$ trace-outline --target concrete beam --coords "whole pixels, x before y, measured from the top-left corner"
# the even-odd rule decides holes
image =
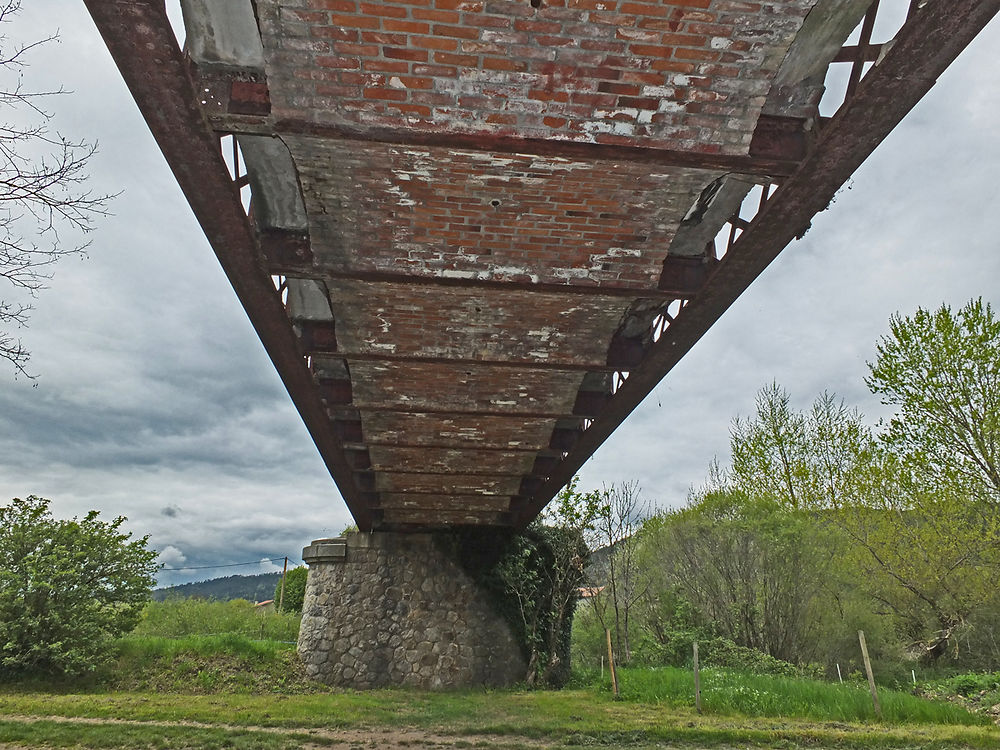
[[[251,0],[180,0],[186,34],[186,50],[193,60],[200,64],[216,64],[262,71],[265,63],[262,43]]]
[[[329,299],[325,285],[318,281],[311,279],[304,279],[288,278],[287,283],[288,295],[286,304],[289,317],[294,321],[306,320],[311,321],[333,321],[334,317],[331,311]]]
[[[246,163],[253,199],[253,210],[256,223],[260,228],[308,232],[308,219],[299,184],[295,165],[288,149],[280,138],[261,136],[238,136],[237,141]]]
[[[347,540],[343,537],[316,540],[302,550],[302,560],[308,565],[319,563],[339,562],[346,559]]]
[[[764,113],[813,118],[818,115],[818,104],[824,89],[824,82],[828,66],[834,59],[848,37],[864,16],[873,0],[822,0],[810,11],[777,72],[763,109]]]
[[[741,205],[750,190],[762,181],[750,175],[732,174],[720,178],[707,187],[695,201],[681,223],[668,250],[668,257],[704,257],[706,253],[706,245],[713,240],[724,224],[739,211]]]

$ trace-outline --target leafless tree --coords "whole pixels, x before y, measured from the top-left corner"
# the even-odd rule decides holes
[[[27,324],[33,300],[51,278],[53,265],[65,255],[83,255],[89,243],[79,240],[94,229],[95,219],[106,214],[111,195],[96,195],[87,188],[87,168],[97,144],[71,140],[49,129],[53,114],[44,107],[46,99],[65,93],[63,89],[33,90],[25,85],[23,75],[29,54],[38,47],[55,41],[56,35],[25,43],[13,41],[5,34],[0,36],[0,221],[0,278],[5,282],[0,291],[0,358],[10,361],[17,375],[33,378],[26,368],[30,354],[13,331]],[[0,25],[11,22],[20,9],[22,0],[0,0]],[[64,242],[60,232],[73,236],[74,241]]]
[[[648,580],[640,564],[638,532],[648,511],[648,505],[643,499],[637,482],[631,481],[604,489],[602,509],[595,526],[600,545],[605,548],[604,563],[606,567],[603,589],[589,600],[601,625],[613,631],[619,661],[626,664],[631,660],[630,626],[634,608],[648,589]]]

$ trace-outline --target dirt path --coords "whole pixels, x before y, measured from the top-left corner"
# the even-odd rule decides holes
[[[528,750],[544,750],[561,746],[556,743],[527,738],[495,735],[446,735],[415,729],[397,729],[381,727],[368,729],[346,729],[303,727],[277,727],[251,726],[182,721],[143,721],[103,718],[26,715],[3,715],[4,720],[31,723],[44,721],[70,724],[111,726],[116,725],[134,725],[169,728],[182,727],[265,733],[280,735],[294,735],[315,737],[324,741],[316,744],[307,743],[302,746],[311,750],[331,747],[330,743],[342,744],[350,748],[376,748],[387,750],[412,750],[416,748],[475,748],[503,750],[523,749]],[[0,743],[0,750],[33,750],[24,746]]]

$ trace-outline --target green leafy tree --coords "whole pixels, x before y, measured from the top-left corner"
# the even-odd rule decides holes
[[[956,633],[996,594],[996,573],[1000,566],[1000,509],[990,504],[975,501],[951,484],[930,485],[908,471],[903,458],[886,449],[870,454],[852,492],[846,493],[826,520],[842,531],[851,544],[845,547],[849,567],[876,603],[896,616],[900,629],[926,659],[933,660],[943,655]]]
[[[577,490],[578,479],[574,478],[547,507],[540,518],[514,539],[511,547],[497,565],[496,573],[515,613],[514,621],[526,647],[528,663],[528,685],[542,684],[554,687],[563,686],[570,676],[570,642],[573,616],[584,574],[584,566],[588,553],[587,539],[593,534],[595,523],[602,509],[602,493],[595,491],[582,493]]]
[[[957,434],[968,426],[965,446],[990,444],[987,412],[994,395],[983,392],[993,387],[984,360],[997,359],[997,327],[987,306],[972,302],[957,318],[944,307],[933,315],[921,310],[914,320],[893,318],[894,339],[882,341],[870,385],[895,394],[885,402],[902,406],[880,440],[865,423],[861,414],[830,394],[822,394],[807,413],[791,410],[787,393],[773,384],[758,393],[756,417],[733,422],[731,470],[715,470],[714,489],[732,489],[756,499],[773,499],[784,508],[811,510],[814,522],[842,539],[836,565],[830,569],[832,604],[839,610],[852,585],[869,597],[870,612],[894,618],[897,629],[918,651],[936,659],[990,597],[1000,546],[1000,506],[988,499],[993,496],[987,467],[990,450],[976,463],[970,451],[952,456],[938,441],[963,440]],[[971,364],[951,361],[962,357],[974,359]]]
[[[853,509],[867,512],[840,515],[844,525],[867,554],[868,566],[880,569],[890,584],[877,593],[881,600],[903,616],[909,631],[932,659],[944,654],[948,645],[958,646],[954,636],[995,597],[995,582],[1000,563],[1000,325],[990,305],[979,298],[955,312],[946,304],[933,311],[920,308],[911,316],[894,315],[890,320],[890,333],[879,341],[867,384],[888,405],[898,407],[883,433],[879,459],[868,462],[864,481],[852,499]]]
[[[830,568],[834,557],[831,541],[807,511],[792,509],[772,499],[749,496],[735,489],[710,491],[695,497],[688,508],[663,514],[647,525],[643,538],[646,558],[655,560],[660,572],[653,578],[652,592],[662,591],[691,605],[699,615],[690,624],[709,623],[713,631],[742,647],[754,649],[785,661],[804,662],[813,656],[822,602],[826,595]],[[649,634],[660,637],[654,629]]]
[[[843,400],[825,391],[815,400],[806,420],[809,443],[806,499],[808,506],[813,509],[827,509],[836,507],[839,499],[849,494],[872,461],[876,446],[875,437],[860,411],[846,406]]]
[[[866,463],[874,447],[874,438],[862,415],[831,393],[822,393],[808,412],[792,410],[788,391],[773,383],[759,390],[756,401],[756,414],[749,418],[735,418],[731,430],[732,467],[726,472],[715,467],[710,489],[735,488],[749,496],[770,499],[788,508],[831,508],[854,485],[856,472]]]
[[[884,439],[927,484],[937,487],[951,485],[972,497],[1000,505],[1000,323],[989,304],[979,299],[971,301],[955,314],[947,304],[932,312],[919,307],[913,317],[893,316],[890,321],[890,334],[880,340],[867,384],[887,404],[899,408],[890,421]]]
[[[284,584],[283,611],[302,613],[308,570],[305,566],[298,566],[287,571]],[[278,603],[281,598],[281,581],[279,580],[274,592],[274,602]]]
[[[0,673],[74,676],[93,671],[107,655],[113,639],[131,630],[137,623],[154,582],[157,552],[147,548],[148,537],[134,540],[120,529],[126,519],[120,516],[109,523],[99,520],[97,510],[83,517],[57,521],[51,514],[48,500],[30,495],[26,500],[15,499],[0,508]]]
[[[773,383],[758,392],[754,418],[736,418],[731,427],[732,474],[738,476],[741,489],[750,494],[779,500],[790,507],[800,507],[805,491],[803,484],[808,471],[807,455],[810,447],[806,418],[791,409],[788,392]]]
[[[612,630],[616,662],[625,665],[632,660],[633,613],[640,600],[644,597],[648,584],[648,576],[639,559],[640,540],[638,534],[643,520],[648,514],[648,506],[642,498],[638,482],[623,482],[603,490],[600,500],[592,543],[599,545],[601,556],[600,570],[592,570],[591,577],[598,590],[589,599],[592,611],[603,629]]]

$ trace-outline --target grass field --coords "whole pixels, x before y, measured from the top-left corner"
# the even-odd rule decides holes
[[[270,684],[291,662],[292,651],[284,644],[257,643],[238,636],[159,639],[150,636],[131,639],[118,664],[137,673],[129,685],[158,685],[157,691],[92,686],[89,691],[25,684],[0,688],[0,747],[109,748],[227,748],[410,747],[547,748],[551,747],[822,748],[1000,748],[1000,730],[983,718],[951,705],[883,690],[884,721],[875,722],[864,686],[833,685],[807,680],[754,676],[714,670],[703,671],[704,715],[691,708],[693,689],[691,674],[679,669],[622,669],[622,698],[616,701],[597,675],[578,675],[575,687],[560,691],[490,690],[430,693],[400,690],[332,691],[295,675],[285,675],[285,685]]]
[[[582,747],[674,748],[791,748],[958,749],[1000,748],[1000,731],[987,716],[972,714],[952,704],[881,689],[884,719],[875,721],[866,686],[706,669],[702,673],[704,715],[693,710],[693,678],[689,671],[675,668],[620,670],[621,699],[613,699],[606,676],[578,671],[570,688],[560,691],[474,690],[431,693],[401,690],[335,691],[307,680],[287,636],[298,624],[288,615],[261,616],[242,605],[182,602],[151,609],[137,632],[119,642],[116,660],[87,684],[62,685],[34,682],[0,685],[0,750],[31,748],[245,748],[249,750],[337,747],[360,748],[559,748]],[[994,684],[985,676],[964,686],[971,693]]]
[[[340,745],[363,747],[402,747],[432,744],[443,747],[637,747],[926,748],[997,748],[1000,744],[997,727],[981,725],[834,722],[802,719],[699,715],[691,709],[638,700],[618,701],[593,690],[422,693],[394,690],[285,696],[220,694],[209,696],[175,694],[10,692],[0,691],[0,743],[31,746],[105,748],[134,747],[180,748],[205,747],[277,748]]]
[[[169,638],[196,635],[239,635],[251,638],[289,643],[293,644],[297,639],[301,615],[293,613],[279,613],[264,611],[257,611],[253,604],[245,600],[220,601],[196,599],[169,599],[162,602],[151,601],[147,605],[132,637],[152,636]]]
[[[701,673],[703,709],[707,714],[805,718],[826,721],[869,721],[875,718],[871,697],[866,683],[834,684],[812,679],[750,674],[718,669],[704,669]],[[693,676],[689,670],[666,668],[620,669],[621,697],[625,700],[682,707],[690,705],[694,691]],[[951,703],[929,700],[906,693],[880,688],[879,695],[884,720],[889,723],[986,724],[989,719],[972,714]]]

